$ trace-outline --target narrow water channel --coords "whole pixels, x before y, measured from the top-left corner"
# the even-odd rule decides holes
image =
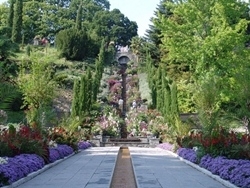
[[[129,147],[120,147],[118,154],[117,159],[114,170],[111,182],[110,188],[137,188],[135,176],[131,159],[130,152],[128,148]]]

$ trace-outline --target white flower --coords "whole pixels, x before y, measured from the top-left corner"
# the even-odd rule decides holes
[[[7,164],[8,162],[8,158],[6,158],[0,157],[0,165],[3,164]]]
[[[49,145],[50,148],[56,148],[57,147],[57,143],[55,141],[51,140],[48,145]]]
[[[198,147],[193,147],[193,150],[196,152],[198,149]]]

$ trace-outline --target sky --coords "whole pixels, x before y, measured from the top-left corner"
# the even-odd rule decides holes
[[[138,28],[138,35],[140,36],[144,36],[145,32],[149,27],[148,25],[151,24],[150,19],[150,18],[154,16],[154,12],[159,4],[160,2],[160,0],[109,0],[110,4],[111,4],[110,9],[111,10],[115,8],[119,9],[124,16],[128,17],[129,20],[137,22]]]

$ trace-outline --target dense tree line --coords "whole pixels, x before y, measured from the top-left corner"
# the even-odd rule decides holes
[[[177,93],[177,101],[175,105],[180,113],[194,112],[198,112],[200,119],[204,125],[215,126],[219,124],[218,118],[222,113],[230,114],[235,117],[243,120],[249,129],[249,125],[246,120],[250,118],[249,99],[249,92],[250,84],[246,81],[248,78],[250,52],[248,48],[249,40],[249,4],[242,1],[230,0],[221,1],[211,0],[203,0],[205,1],[193,0],[182,1],[176,0],[162,0],[158,6],[146,37],[148,54],[146,58],[148,63],[147,69],[150,77],[149,83],[153,100],[153,105],[164,113],[171,113],[168,100],[169,96],[169,81],[176,83]],[[164,111],[168,108],[168,112]]]
[[[137,22],[131,21],[117,9],[110,10],[110,4],[108,0],[85,0],[81,1],[77,0],[64,0],[59,2],[52,0],[40,1],[18,0],[9,0],[7,3],[0,5],[1,19],[0,26],[0,30],[8,28],[11,32],[8,33],[8,37],[12,39],[12,41],[19,44],[24,43],[24,44],[31,43],[36,36],[45,37],[53,42],[59,33],[70,29],[75,28],[84,35],[83,40],[87,38],[85,47],[85,51],[94,51],[97,56],[103,37],[108,45],[112,41],[116,46],[118,45],[125,46],[130,44],[131,38],[137,35]],[[66,54],[62,53],[66,58],[70,57]],[[79,59],[79,55],[76,55],[76,59]],[[65,39],[65,34],[61,34]],[[58,44],[62,49],[62,44]],[[78,35],[76,33],[71,35]],[[71,40],[72,36],[68,38]],[[84,56],[86,57],[86,52]]]

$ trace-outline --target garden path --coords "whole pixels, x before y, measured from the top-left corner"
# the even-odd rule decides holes
[[[119,147],[93,147],[76,154],[37,176],[29,181],[19,186],[19,188],[99,188],[109,188],[110,182],[116,159]],[[136,180],[139,188],[180,188],[223,188],[227,187],[234,188],[236,187],[224,181],[216,180],[182,161],[168,151],[157,148],[147,148],[129,147],[130,153],[131,154],[135,172]]]

